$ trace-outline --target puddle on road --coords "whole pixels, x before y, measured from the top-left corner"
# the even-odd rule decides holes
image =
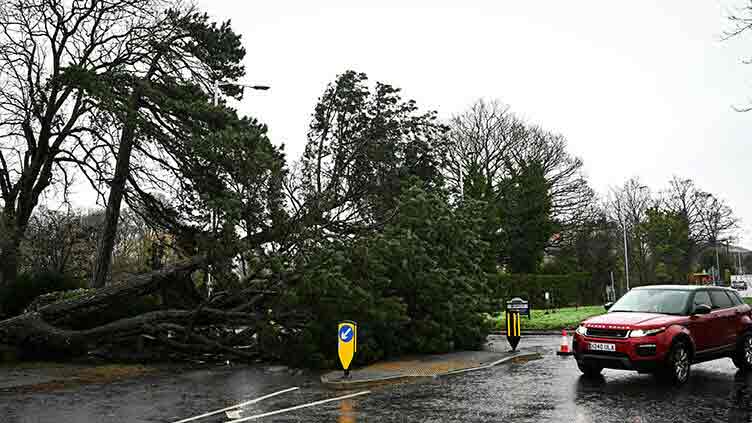
[[[337,418],[337,423],[356,423],[356,413],[355,415],[353,400],[348,399],[340,402],[339,412],[339,416]]]

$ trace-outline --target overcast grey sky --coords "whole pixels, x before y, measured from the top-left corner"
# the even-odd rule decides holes
[[[745,106],[752,96],[752,67],[740,64],[745,54],[752,55],[752,38],[721,42],[722,31],[731,27],[725,17],[744,0],[579,1],[405,1],[381,0],[365,7],[363,1],[263,1],[197,0],[200,7],[218,20],[232,19],[234,29],[242,34],[247,50],[248,81],[267,83],[273,87],[266,93],[249,93],[237,108],[268,123],[273,141],[285,144],[289,158],[297,158],[304,146],[308,122],[318,96],[335,76],[349,68],[367,73],[372,80],[381,80],[402,88],[406,97],[414,98],[423,109],[435,109],[445,118],[463,110],[479,97],[496,98],[510,105],[520,116],[566,135],[572,152],[583,158],[590,182],[601,193],[635,175],[654,190],[662,189],[673,174],[694,179],[703,188],[727,200],[743,220],[745,229],[752,229],[752,197],[748,195],[752,171],[748,141],[752,128],[752,113],[733,112],[732,106]],[[752,232],[746,232],[744,244],[752,247]]]

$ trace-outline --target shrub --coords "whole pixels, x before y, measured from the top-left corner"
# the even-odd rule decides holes
[[[299,331],[285,334],[273,331],[265,336],[267,340],[280,339],[279,358],[298,361],[293,364],[317,367],[333,367],[337,360],[336,326],[340,320],[355,320],[358,324],[358,345],[355,360],[359,364],[410,353],[441,353],[459,349],[479,349],[491,328],[482,313],[490,309],[489,269],[484,261],[489,244],[481,240],[478,220],[472,210],[452,210],[443,198],[413,187],[402,199],[398,214],[381,232],[362,237],[355,241],[338,241],[322,244],[309,254],[298,269],[301,279],[282,299],[294,309],[307,309],[312,317]]]

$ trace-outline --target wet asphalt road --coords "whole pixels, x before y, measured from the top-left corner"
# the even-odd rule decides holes
[[[521,364],[513,364],[469,374],[453,376],[424,383],[377,388],[369,395],[260,420],[268,422],[323,422],[346,423],[381,422],[568,422],[752,422],[752,375],[739,375],[729,359],[693,366],[693,376],[685,386],[678,388],[658,384],[652,376],[606,369],[603,379],[592,381],[581,378],[573,359],[554,356],[560,337],[529,337],[522,340],[520,348],[538,348],[544,355],[544,359]],[[245,410],[245,416],[345,394],[325,390],[318,386],[316,376],[291,376],[286,373],[269,373],[257,368],[231,368],[203,370],[148,376],[103,386],[85,386],[49,393],[21,394],[0,394],[0,423],[170,422],[293,386],[301,386],[300,390],[265,401]],[[209,418],[200,421],[223,422],[226,418]]]

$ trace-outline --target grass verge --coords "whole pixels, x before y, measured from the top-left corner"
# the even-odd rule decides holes
[[[524,315],[521,321],[522,330],[561,330],[562,328],[573,329],[583,320],[587,318],[605,313],[603,306],[583,306],[577,308],[573,307],[563,308],[546,313],[546,311],[533,309],[532,315],[532,319],[527,319]],[[498,315],[491,318],[494,323],[494,330],[506,330],[506,325],[505,319]],[[752,305],[752,298],[743,298],[746,303]]]
[[[560,330],[564,328],[575,328],[583,320],[589,317],[605,313],[603,306],[583,306],[574,308],[576,307],[561,308],[554,311],[539,310],[533,309],[532,314],[532,318],[528,319],[523,316],[521,320],[521,327],[523,332],[526,330]],[[506,326],[505,319],[501,316],[492,317],[495,330],[505,330]]]

